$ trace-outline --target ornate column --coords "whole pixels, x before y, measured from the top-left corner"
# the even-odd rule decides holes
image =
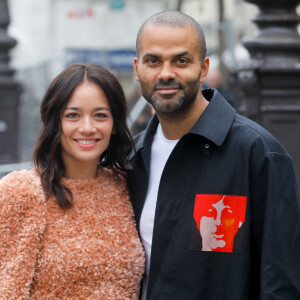
[[[250,60],[244,64],[231,71],[229,84],[234,95],[236,107],[239,112],[259,123],[273,134],[285,147],[291,155],[294,161],[299,185],[300,183],[300,138],[299,134],[300,130],[300,37],[296,27],[300,21],[300,16],[296,13],[296,9],[300,2],[300,0],[244,0],[247,2],[257,5],[260,11],[253,21],[258,26],[258,31],[254,36],[243,39],[243,44],[250,54]]]
[[[16,42],[13,38],[9,37],[7,33],[7,27],[10,21],[8,10],[7,0],[0,0],[0,163],[7,163],[16,162],[18,159],[18,113],[19,97],[21,90],[21,86],[13,79],[14,70],[9,67],[9,55],[8,53],[11,48],[15,46]]]

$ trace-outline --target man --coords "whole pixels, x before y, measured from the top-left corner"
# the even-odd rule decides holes
[[[260,126],[237,114],[233,107],[214,89],[201,91],[201,85],[205,80],[209,67],[204,37],[201,28],[195,20],[181,12],[167,11],[152,16],[142,25],[137,37],[137,57],[134,61],[135,77],[141,85],[143,96],[153,106],[155,113],[145,131],[136,137],[136,155],[132,155],[133,168],[129,176],[129,185],[138,228],[145,248],[147,262],[142,291],[142,299],[153,300],[175,299],[184,300],[209,300],[300,299],[300,216],[299,201],[292,161],[289,155],[277,140]],[[228,227],[228,231],[214,228],[203,219],[205,207],[210,206],[212,219],[225,210],[228,217],[221,217],[219,227]],[[207,240],[204,236],[210,229],[211,233]],[[237,220],[229,217],[230,210]],[[226,244],[233,244],[224,250]],[[214,240],[220,242],[213,245]]]

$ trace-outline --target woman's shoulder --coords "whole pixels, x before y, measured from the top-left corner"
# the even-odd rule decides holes
[[[10,173],[9,173],[0,179],[0,184],[18,182],[18,183],[25,182],[28,180],[31,180],[35,178],[38,178],[38,175],[35,169],[33,168],[29,170],[27,169],[23,169],[18,171],[14,171]]]
[[[107,168],[103,167],[104,168],[99,169],[97,175],[97,176],[106,178],[106,179],[110,181],[114,181],[119,184],[124,184],[126,181],[125,177],[126,175],[125,173],[122,175],[117,172]]]
[[[117,173],[117,172],[107,168],[103,168],[99,170],[98,175],[100,177],[101,177],[111,183],[115,183],[114,184],[123,186],[126,185],[126,176],[125,172],[124,174]]]
[[[14,171],[10,173],[3,177],[0,181],[0,199],[6,202],[12,202],[22,204],[20,203],[26,204],[27,201],[32,201],[32,198],[36,199],[43,202],[43,194],[39,176],[34,168],[30,170],[24,170]]]
[[[127,193],[127,184],[126,177],[113,171],[113,170],[105,168],[103,168],[98,172],[99,182],[102,184],[100,185],[105,191],[109,191],[115,193]]]
[[[40,180],[39,176],[34,168],[29,170],[24,170],[14,171],[1,178],[0,183],[1,190],[2,190],[6,187],[14,188],[18,190],[25,189],[29,191],[33,190],[38,186],[40,186]]]

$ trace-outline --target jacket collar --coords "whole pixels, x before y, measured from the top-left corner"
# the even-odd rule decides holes
[[[194,126],[189,132],[195,134],[202,136],[211,141],[218,146],[222,145],[230,129],[236,114],[235,110],[223,97],[217,90],[213,89],[206,89],[202,91],[203,95],[209,102],[209,104],[204,111]]]
[[[204,111],[196,123],[193,127],[188,134],[196,134],[202,136],[211,141],[218,146],[222,145],[229,131],[233,121],[236,114],[235,110],[221,95],[217,90],[213,89],[206,89],[201,91],[204,96],[209,102],[209,104]],[[147,127],[138,137],[138,141],[136,145],[136,152],[137,152],[151,143],[159,122],[157,116],[154,114]]]
[[[157,128],[159,123],[159,122],[157,117],[155,113],[149,122],[145,130],[135,137],[135,139],[139,139],[138,140],[135,146],[136,148],[136,152],[143,148],[148,144],[150,143],[151,144]]]

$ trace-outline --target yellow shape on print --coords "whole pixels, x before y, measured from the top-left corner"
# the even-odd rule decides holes
[[[235,218],[231,218],[233,219],[226,219],[225,222],[225,226],[229,226],[233,225],[234,221],[235,223]]]

